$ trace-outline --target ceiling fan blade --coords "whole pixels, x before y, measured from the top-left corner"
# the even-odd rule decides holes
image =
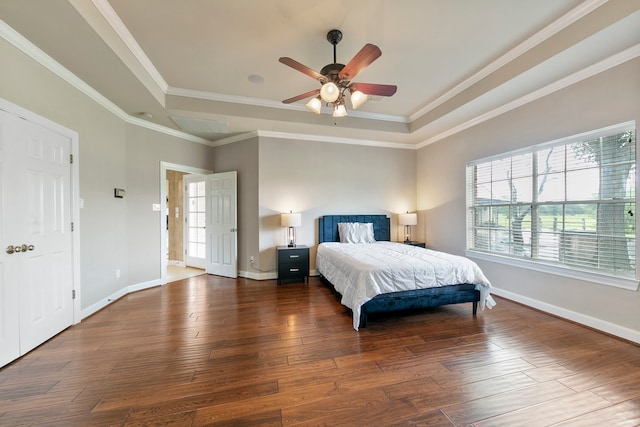
[[[351,80],[365,68],[381,56],[381,50],[376,46],[372,44],[366,44],[339,73],[339,77],[346,80]]]
[[[322,82],[326,81],[326,77],[321,74],[302,64],[288,57],[281,57],[278,61],[284,64],[313,78]]]
[[[314,96],[316,96],[320,93],[320,89],[316,89],[296,96],[282,101],[283,103],[288,104],[299,101],[300,100]]]
[[[390,96],[394,95],[397,90],[397,86],[393,85],[380,84],[358,83],[351,83],[350,88],[354,90],[358,90],[363,93],[367,95]]]

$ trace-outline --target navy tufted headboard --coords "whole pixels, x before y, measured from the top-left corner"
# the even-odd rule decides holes
[[[340,242],[338,231],[338,223],[343,222],[373,223],[374,235],[376,241],[390,241],[390,219],[385,215],[326,215],[319,218],[319,243],[328,242]]]

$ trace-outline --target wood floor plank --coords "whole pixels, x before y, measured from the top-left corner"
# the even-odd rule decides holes
[[[604,408],[610,406],[609,402],[588,391],[579,393],[575,393],[549,400],[539,404],[533,405],[484,420],[473,422],[474,427],[480,427],[497,426],[501,425],[513,427],[543,427],[550,426],[571,419],[581,416],[592,411]]]
[[[443,408],[443,412],[457,425],[469,425],[490,418],[495,417],[545,402],[574,394],[573,391],[557,382],[551,382],[543,384],[536,384],[517,390],[517,393],[513,391],[497,394],[459,404],[451,405],[447,407]]]
[[[608,400],[609,402],[618,403],[628,400],[640,397],[640,373],[633,373],[615,381],[589,389],[596,394]]]
[[[579,416],[557,424],[555,427],[572,427],[595,426],[620,427],[635,427],[640,425],[640,399],[634,399],[601,409],[592,411],[583,415]]]
[[[157,425],[196,426],[340,426],[388,426],[537,425],[589,426],[594,425],[640,426],[640,347],[500,298],[495,308],[471,317],[469,304],[371,316],[368,328],[353,331],[350,311],[341,305],[334,292],[315,277],[308,282],[278,286],[274,280],[258,281],[203,275],[127,295],[62,333],[0,370],[0,426],[130,426]]]
[[[464,405],[469,402],[504,393],[520,393],[520,390],[532,385],[537,384],[533,379],[522,373],[519,372],[498,377],[467,384],[463,387],[443,388],[434,391],[424,392],[421,395],[411,398],[412,404],[419,409],[421,413],[428,413],[436,410],[440,410],[454,404]]]

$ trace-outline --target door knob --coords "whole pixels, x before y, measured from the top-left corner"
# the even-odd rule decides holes
[[[21,244],[23,245],[17,245],[15,246],[11,245],[7,246],[6,251],[9,254],[17,253],[22,252],[32,251],[36,248],[35,247],[34,245]]]

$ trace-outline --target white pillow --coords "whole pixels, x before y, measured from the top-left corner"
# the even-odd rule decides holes
[[[375,242],[373,227],[373,223],[338,223],[338,228],[340,240],[341,243],[371,243]]]

